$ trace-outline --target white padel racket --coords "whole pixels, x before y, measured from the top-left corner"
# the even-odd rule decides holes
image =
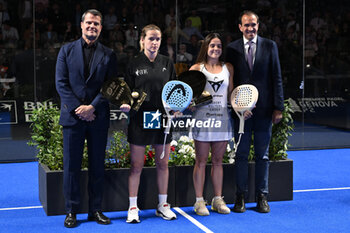
[[[249,84],[245,84],[243,85],[237,86],[233,91],[231,95],[231,105],[234,110],[239,118],[240,121],[238,135],[239,133],[239,138],[237,144],[236,142],[235,150],[236,152],[240,142],[242,134],[244,134],[244,123],[245,121],[244,116],[244,112],[248,110],[251,111],[255,106],[258,100],[258,92],[257,88],[253,85]]]
[[[163,151],[160,157],[161,159],[164,157],[165,149],[166,138],[170,131],[172,121],[174,117],[173,113],[178,111],[181,112],[187,108],[191,102],[193,94],[192,88],[187,84],[181,81],[170,81],[165,84],[162,90],[162,103],[167,115],[167,122],[164,133],[165,134],[164,139],[163,147]]]

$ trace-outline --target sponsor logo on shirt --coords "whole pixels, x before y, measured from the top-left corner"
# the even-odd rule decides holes
[[[148,70],[146,69],[137,69],[135,72],[136,75],[138,76],[143,75],[147,75],[148,74]]]
[[[209,83],[212,87],[215,92],[217,92],[220,88],[224,80],[223,80],[216,82],[212,81],[208,81]],[[215,77],[214,80],[216,79]]]

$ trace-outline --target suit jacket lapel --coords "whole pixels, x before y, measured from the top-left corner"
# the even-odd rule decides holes
[[[255,59],[253,67],[253,71],[254,71],[254,67],[259,63],[262,58],[263,48],[263,40],[262,38],[258,36],[257,41],[256,48]]]
[[[74,49],[74,55],[75,53],[74,59],[77,59],[78,68],[80,75],[80,76],[84,81],[84,64],[83,51],[81,41],[80,39],[76,41]]]
[[[245,59],[245,53],[243,39],[241,38],[239,42],[239,51],[242,55]]]
[[[104,53],[101,45],[99,44],[101,43],[97,43],[97,45],[94,55],[92,59],[92,63],[90,69],[90,74],[87,80],[85,81],[88,82],[94,73],[98,64],[101,62],[104,56]]]
[[[246,68],[250,71],[249,65],[247,61],[246,56],[245,48],[243,39],[244,38],[240,39],[239,44],[239,51],[242,55],[243,59],[245,62]]]

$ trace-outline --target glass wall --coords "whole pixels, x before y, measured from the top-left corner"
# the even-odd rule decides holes
[[[68,0],[64,1],[46,0],[0,0],[0,86],[0,161],[23,161],[35,159],[35,150],[26,144],[30,137],[30,116],[33,109],[43,106],[48,108],[59,104],[59,99],[55,89],[55,65],[58,52],[63,44],[81,37],[80,21],[81,15],[86,9],[95,8],[101,11],[104,16],[103,30],[100,41],[115,51],[117,55],[119,76],[123,77],[128,62],[138,51],[138,41],[141,28],[148,23],[153,23],[159,26],[163,32],[161,53],[173,59],[178,74],[188,69],[196,60],[201,40],[210,32],[219,32],[224,39],[224,45],[243,36],[238,28],[238,16],[243,10],[250,9],[256,12],[260,18],[259,35],[274,40],[278,45],[284,83],[285,99],[289,99],[295,112],[295,130],[290,138],[291,149],[335,148],[350,147],[350,108],[349,104],[350,60],[349,32],[350,28],[350,6],[347,0],[324,1],[308,0],[234,0],[230,1],[216,0],[187,1],[181,0],[166,1],[162,0]],[[126,129],[127,115],[112,106],[110,132],[120,129]]]

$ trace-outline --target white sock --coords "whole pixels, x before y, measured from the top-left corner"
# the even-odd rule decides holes
[[[167,202],[167,194],[159,194],[158,196],[159,200],[159,204],[162,204]]]
[[[214,198],[214,200],[219,199],[221,199],[221,196],[214,196],[213,200]]]
[[[196,202],[200,201],[204,201],[203,197],[196,197]]]
[[[132,207],[137,207],[137,196],[135,197],[129,197],[129,209]]]

